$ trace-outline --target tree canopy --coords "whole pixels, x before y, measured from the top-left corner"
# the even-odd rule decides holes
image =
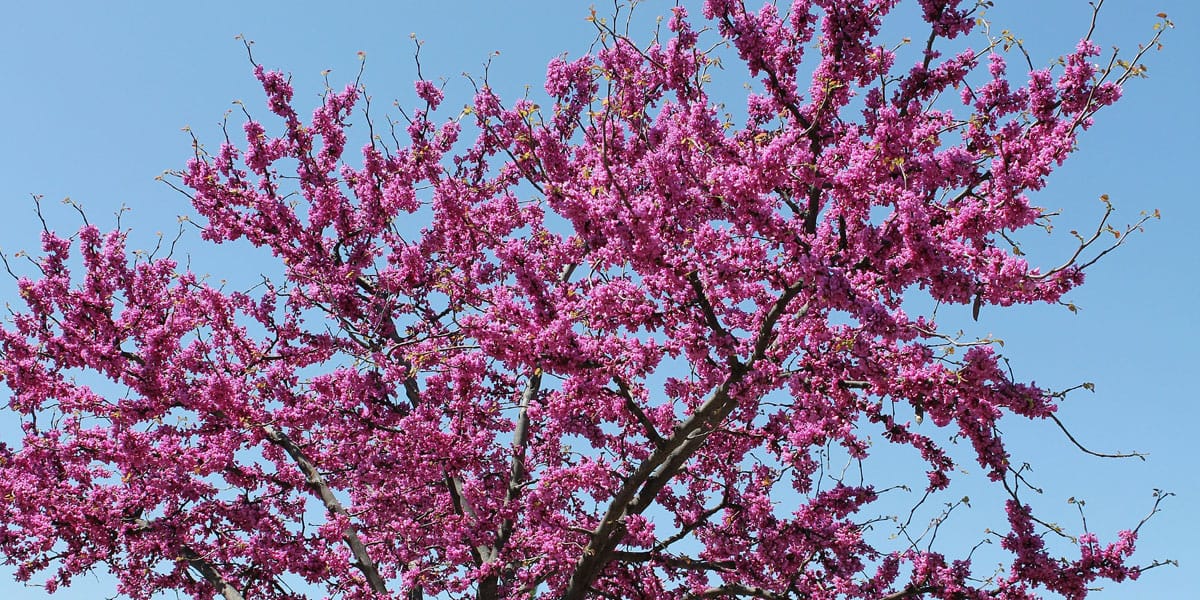
[[[1030,201],[1101,109],[1117,101],[1157,38],[1128,56],[1103,55],[1090,33],[1051,67],[1036,68],[1017,39],[980,21],[981,3],[920,0],[925,28],[910,47],[880,34],[898,0],[802,0],[752,11],[736,0],[706,0],[699,16],[675,6],[654,29],[639,25],[652,7],[592,18],[598,34],[589,54],[549,62],[543,93],[503,100],[482,76],[465,108],[449,104],[437,80],[416,80],[417,104],[383,116],[358,83],[330,89],[307,117],[286,74],[253,64],[270,116],[260,121],[253,110],[211,150],[197,140],[195,158],[167,181],[189,197],[203,240],[216,244],[241,240],[270,251],[280,271],[252,289],[231,291],[188,269],[167,247],[146,254],[126,248],[127,231],[85,225],[69,236],[45,227],[33,274],[18,277],[23,306],[0,333],[0,375],[24,430],[19,446],[0,445],[0,550],[25,580],[49,569],[51,590],[92,569],[108,568],[131,599],[174,589],[193,597],[300,599],[313,590],[335,598],[864,598],[1084,598],[1094,581],[1133,578],[1150,566],[1132,562],[1138,522],[1109,542],[1044,522],[1023,499],[1024,469],[1012,462],[997,424],[1002,419],[1053,420],[1062,392],[1023,382],[1010,373],[994,339],[965,339],[938,324],[937,306],[964,305],[975,318],[1014,304],[1059,303],[1092,265],[1142,224],[1110,225],[1111,205],[1075,252],[1041,266],[1023,252],[1018,231],[1051,226],[1055,215]],[[953,497],[958,462],[947,446],[961,440],[1005,502],[1005,530],[993,534],[1009,563],[999,573],[937,548],[935,524],[876,517],[890,496],[855,468],[881,453],[908,453],[924,465],[909,477],[918,499]],[[716,72],[747,82],[742,98],[711,96]],[[352,147],[351,122],[368,133],[361,151]],[[1077,550],[1059,557],[1056,534]]]

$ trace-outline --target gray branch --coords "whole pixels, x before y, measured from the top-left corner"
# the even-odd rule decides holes
[[[784,289],[768,311],[755,337],[755,343],[749,358],[743,363],[731,357],[728,376],[693,414],[676,428],[672,434],[626,479],[614,495],[600,523],[592,533],[582,555],[575,566],[562,600],[582,600],[592,585],[613,557],[626,532],[625,519],[629,514],[640,514],[652,504],[658,494],[702,446],[710,434],[717,430],[737,405],[730,391],[743,380],[757,362],[764,358],[774,336],[775,327],[790,303],[802,291],[802,285],[796,284]],[[708,319],[710,325],[719,336],[724,331],[718,322]],[[808,304],[797,310],[801,316],[807,312]],[[703,297],[702,288],[696,295]]]
[[[305,477],[308,485],[318,496],[330,514],[349,518],[349,514],[336,497],[316,466],[293,440],[275,426],[268,424],[262,428],[268,440],[284,449],[298,466]],[[364,574],[372,590],[377,593],[387,594],[386,585],[354,526],[350,523],[342,535],[356,561],[353,565]]]
[[[243,595],[229,583],[225,579],[215,567],[188,546],[183,546],[180,551],[181,556],[189,565],[203,576],[225,600],[244,600]]]
[[[510,507],[519,497],[528,473],[525,463],[526,453],[529,441],[529,421],[528,410],[530,405],[540,391],[542,376],[541,367],[535,367],[521,396],[519,411],[513,437],[509,480],[503,504],[505,508]],[[495,542],[490,551],[490,560],[498,560],[500,553],[510,538],[515,526],[513,517],[505,517],[499,525]],[[499,596],[500,573],[493,573],[481,580],[478,589],[477,596],[478,600],[490,600]],[[504,570],[511,573],[512,565],[506,565]]]
[[[179,548],[179,557],[185,560],[191,568],[201,574],[225,600],[244,600],[243,595],[221,575],[215,566],[189,546],[184,545]],[[125,520],[133,526],[132,531],[136,533],[148,531],[153,528],[153,522],[138,516]]]

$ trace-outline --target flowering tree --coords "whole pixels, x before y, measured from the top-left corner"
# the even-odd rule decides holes
[[[1134,578],[1147,567],[1131,564],[1136,528],[1105,544],[1088,532],[1073,539],[1079,555],[1060,559],[1044,538],[1049,529],[1020,496],[1022,482],[996,427],[1002,417],[1053,420],[1059,393],[1013,380],[989,340],[962,341],[941,331],[930,309],[936,304],[970,305],[973,314],[1014,303],[1054,303],[1083,280],[1084,269],[1131,232],[1102,223],[1065,262],[1043,269],[1028,263],[1011,233],[1052,219],[1027,198],[1075,148],[1076,137],[1141,69],[1141,55],[1092,64],[1100,49],[1087,37],[1055,66],[1010,78],[1004,56],[1018,41],[990,35],[971,6],[955,0],[920,0],[927,31],[907,67],[878,32],[897,0],[805,0],[752,12],[733,0],[707,0],[702,29],[679,7],[646,44],[598,16],[595,53],[549,63],[542,107],[527,98],[506,104],[483,81],[465,110],[441,111],[443,88],[425,79],[415,84],[422,103],[386,132],[361,115],[372,136],[357,160],[345,160],[348,124],[365,98],[357,84],[328,92],[309,120],[301,119],[286,76],[254,66],[279,131],[246,117],[244,142],[203,150],[177,175],[207,242],[246,240],[278,259],[280,275],[245,293],[221,290],[164,255],[127,252],[124,231],[85,226],[68,238],[46,229],[35,276],[18,279],[24,307],[0,334],[0,372],[24,431],[19,447],[0,446],[0,550],[23,580],[50,569],[50,591],[99,566],[114,573],[121,593],[138,600],[168,589],[198,598],[299,598],[316,585],[338,598],[983,598],[1084,597],[1094,580]],[[901,523],[890,545],[872,514],[886,490],[821,468],[831,447],[858,463],[881,451],[910,452],[926,465],[916,477],[926,496],[949,492],[956,463],[945,437],[963,439],[1007,503],[1007,531],[995,534],[1011,565],[997,574],[981,573],[968,556],[944,556]],[[718,67],[751,83],[736,118],[709,96]],[[964,49],[968,33],[984,47]]]

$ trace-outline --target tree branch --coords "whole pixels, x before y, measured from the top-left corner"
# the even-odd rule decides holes
[[[661,447],[665,441],[656,429],[653,423],[637,403],[634,398],[627,382],[619,376],[613,378],[619,389],[618,395],[622,397],[625,401],[624,405],[639,423],[642,427],[647,438],[657,447]]]
[[[330,514],[349,518],[349,514],[337,498],[315,465],[298,445],[284,433],[273,425],[267,424],[262,427],[268,441],[284,449],[298,466],[304,475],[309,486],[318,496]],[[356,529],[352,524],[348,524],[343,536],[355,559],[354,566],[360,570],[367,579],[372,591],[384,594],[388,593],[386,585],[368,551],[359,537]]]
[[[184,545],[179,548],[179,557],[186,561],[188,565],[202,575],[225,600],[244,600],[244,596],[219,573],[215,566],[189,546]],[[151,521],[139,516],[123,519],[133,526],[132,532],[143,532],[151,529],[154,525]]]
[[[225,579],[215,567],[188,546],[183,546],[180,551],[180,555],[189,565],[203,576],[225,600],[244,600],[243,595],[229,583]]]
[[[918,586],[908,585],[905,589],[883,596],[878,600],[902,600],[902,599],[934,592],[938,589],[932,586]]]
[[[465,496],[463,483],[460,477],[445,474],[445,483],[454,509],[457,514],[465,516],[473,523],[479,523],[478,515],[473,506]],[[476,566],[481,566],[492,559],[491,549],[483,544],[476,546],[471,546],[471,552]]]
[[[592,584],[612,558],[626,531],[624,521],[626,516],[643,512],[651,505],[658,494],[738,405],[730,391],[741,382],[757,361],[763,358],[771,342],[775,326],[791,302],[801,291],[802,285],[798,283],[784,289],[768,311],[757,333],[753,351],[745,364],[732,357],[729,374],[694,413],[676,428],[670,437],[648,457],[617,491],[572,572],[563,600],[582,600]],[[803,315],[809,309],[806,304],[798,311]]]
[[[527,473],[525,460],[529,439],[529,423],[528,408],[540,390],[543,371],[538,366],[532,372],[521,398],[518,416],[514,432],[509,481],[503,505],[505,509],[510,508],[520,495]],[[502,521],[498,529],[495,543],[490,551],[490,560],[497,560],[500,553],[510,538],[516,523],[512,516],[507,516]],[[478,600],[490,600],[499,596],[500,573],[494,571],[480,581],[477,596]],[[505,571],[511,571],[513,565],[505,565]]]
[[[733,569],[734,565],[733,561],[712,561],[697,559],[688,556],[664,554],[651,551],[632,552],[618,551],[612,556],[615,561],[644,563],[648,562],[654,562],[661,565],[674,568],[688,570],[729,571]]]
[[[717,598],[731,596],[737,596],[759,598],[767,600],[784,600],[788,598],[787,595],[774,592],[762,588],[737,584],[728,584],[717,587],[708,589],[700,593],[691,595],[689,598]]]

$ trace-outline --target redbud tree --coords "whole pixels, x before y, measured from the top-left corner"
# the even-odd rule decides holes
[[[168,255],[128,251],[125,230],[84,226],[66,237],[47,228],[29,274],[16,276],[23,301],[0,334],[8,409],[21,423],[20,441],[0,449],[0,552],[22,580],[46,576],[50,592],[93,570],[111,571],[121,594],[139,600],[170,590],[195,598],[549,598],[974,599],[1083,598],[1098,581],[1132,579],[1151,566],[1132,562],[1137,527],[1109,539],[1065,533],[1038,517],[998,427],[1001,418],[1055,423],[1061,393],[1017,380],[990,339],[960,339],[936,322],[937,305],[979,316],[1013,304],[1055,303],[1083,281],[1085,269],[1134,230],[1102,223],[1075,251],[1038,265],[1018,246],[1020,229],[1049,226],[1053,216],[1029,199],[1076,148],[1077,137],[1142,69],[1141,56],[1102,55],[1090,32],[1068,54],[1040,69],[1011,34],[996,34],[971,1],[919,0],[923,26],[908,45],[880,32],[899,0],[802,0],[750,10],[737,0],[707,0],[695,16],[676,6],[642,37],[621,18],[591,16],[598,34],[589,54],[550,61],[542,94],[505,100],[482,78],[465,107],[444,102],[444,82],[417,80],[418,103],[382,120],[358,83],[327,91],[310,117],[302,114],[288,76],[253,65],[271,118],[244,123],[167,180],[188,196],[204,242],[243,241],[270,252],[278,270],[250,290],[228,291]],[[987,538],[1005,566],[974,564],[970,552],[947,556],[909,521],[881,519],[897,491],[824,466],[834,452],[859,467],[881,453],[907,454],[923,465],[908,476],[915,498],[954,498],[960,463],[976,463],[1005,507]],[[714,75],[747,83],[734,101]],[[357,150],[349,124],[370,135]]]

